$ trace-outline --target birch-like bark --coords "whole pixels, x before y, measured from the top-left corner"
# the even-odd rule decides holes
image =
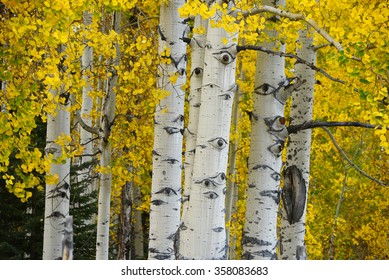
[[[232,178],[227,182],[226,197],[226,223],[227,227],[226,232],[227,240],[229,245],[227,255],[227,259],[235,259],[236,249],[236,244],[237,238],[236,234],[230,235],[230,229],[233,222],[231,217],[237,212],[238,190],[238,183],[237,185],[235,174],[237,174],[236,169],[236,164],[237,152],[239,144],[240,139],[238,139],[234,142],[230,142],[229,148],[228,165],[228,173]],[[238,128],[240,116],[239,107],[239,103],[242,92],[238,90],[234,97],[232,113],[231,122],[234,128],[234,133],[238,133]],[[244,75],[241,70],[240,78],[244,80]],[[242,67],[241,62],[239,67]]]
[[[94,153],[93,140],[93,133],[92,133],[86,129],[79,125],[80,135],[80,143],[83,147],[82,154],[77,164],[84,167],[78,170],[77,181],[82,187],[82,194],[88,195],[97,190],[97,186],[95,180],[93,180],[93,168],[92,166],[94,157],[92,156]],[[82,101],[80,113],[80,117],[85,125],[89,127],[93,126],[91,115],[93,107],[93,99],[89,93],[93,90],[92,85],[91,75],[93,64],[93,48],[87,45],[88,41],[84,40],[85,47],[81,59],[81,63],[83,78],[85,84],[82,89]],[[87,27],[91,25],[92,21],[92,15],[88,12],[84,12],[83,17],[84,25]],[[90,219],[84,221],[85,224],[94,224],[96,219],[95,213]]]
[[[185,92],[182,88],[186,81],[186,44],[180,38],[184,38],[187,26],[179,16],[178,9],[186,2],[183,0],[175,1],[161,2],[160,12],[159,39],[159,53],[162,59],[171,59],[171,64],[161,62],[159,66],[157,87],[168,92],[169,96],[163,98],[157,106],[155,116],[153,160],[153,170],[150,215],[149,246],[149,259],[159,260],[175,258],[174,245],[177,231],[180,221],[181,195],[182,150]]]
[[[290,125],[306,123],[312,119],[313,105],[313,98],[315,79],[315,71],[306,65],[300,63],[295,65],[295,75],[299,77],[306,82],[293,93],[292,100],[292,105],[290,111]],[[305,186],[305,193],[302,197],[304,205],[306,205],[310,172],[310,159],[311,137],[311,129],[303,130],[289,136],[287,151],[286,167],[295,166],[300,170]],[[305,247],[304,241],[305,233],[306,207],[305,208],[302,217],[297,221],[290,222],[284,207],[280,207],[281,215],[280,246],[280,255],[282,259],[296,259],[296,253],[300,248]],[[301,48],[297,49],[297,55],[309,63],[315,64],[316,58],[316,52],[313,45],[313,39],[310,33],[309,35],[307,30],[300,30],[299,34],[300,36],[299,41]]]
[[[187,129],[185,134],[186,138],[186,146],[184,167],[185,175],[184,188],[182,204],[183,212],[182,217],[185,217],[187,210],[188,203],[190,195],[190,188],[193,176],[193,168],[196,146],[196,139],[197,135],[199,114],[201,101],[201,97],[204,61],[204,50],[206,39],[206,32],[201,34],[195,32],[190,42],[191,58],[192,60],[191,65],[189,103],[189,117]],[[199,15],[195,17],[194,24],[194,28],[202,28],[207,29],[208,21],[202,19]]]
[[[203,80],[196,146],[195,157],[188,209],[179,230],[179,238],[178,259],[226,259],[227,253],[227,244],[225,224],[225,209],[226,175],[231,114],[233,97],[235,88],[235,68],[236,46],[232,41],[232,37],[224,29],[213,27],[209,23],[205,51]],[[216,22],[220,20],[221,15],[217,12],[211,19]],[[223,38],[228,38],[228,45],[223,44]]]
[[[51,163],[50,170],[47,175],[58,175],[58,183],[54,184],[46,184],[45,199],[44,234],[43,247],[43,260],[62,259],[62,236],[64,229],[65,219],[69,212],[70,182],[70,160],[68,158],[59,164]],[[52,155],[53,160],[62,157],[62,147],[55,142],[61,135],[70,135],[70,114],[67,108],[69,104],[67,100],[65,104],[58,104],[58,107],[54,115],[48,115],[47,122],[47,131],[45,152],[47,156]],[[50,92],[54,97],[61,93],[63,89],[51,89]]]
[[[115,67],[119,65],[121,55],[118,42],[116,42],[116,57],[110,70],[111,74],[107,81],[107,92],[104,98],[102,111],[103,111],[100,129],[102,133],[100,148],[101,151],[100,166],[106,170],[101,174],[100,181],[98,204],[97,238],[96,243],[96,260],[107,260],[109,253],[109,236],[110,214],[110,203],[112,182],[111,163],[111,145],[109,139],[114,119],[115,113],[116,95],[114,90],[117,84],[118,75]],[[121,16],[121,12],[115,12],[113,18],[113,26],[116,33],[120,33]]]
[[[288,96],[286,88],[289,84],[284,73],[284,58],[270,54],[260,52],[257,54],[254,99],[254,106],[252,114],[252,125],[250,154],[248,162],[248,184],[246,206],[246,217],[243,234],[242,245],[242,259],[277,259],[276,250],[278,242],[277,231],[277,215],[281,192],[280,187],[280,174],[282,163],[281,154],[287,135],[284,117],[284,105]],[[278,41],[262,43],[262,46],[268,49],[277,49]],[[277,31],[267,29],[263,31],[271,38],[277,38]],[[276,5],[285,5],[285,1],[276,1]],[[274,5],[274,1],[267,1],[262,4]],[[283,52],[285,47],[282,43],[280,48]]]

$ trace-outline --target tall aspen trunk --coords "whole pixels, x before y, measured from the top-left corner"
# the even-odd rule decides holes
[[[174,246],[176,235],[180,220],[181,196],[182,150],[185,92],[182,88],[186,81],[186,45],[180,38],[184,38],[186,27],[177,10],[186,2],[182,0],[178,1],[161,2],[160,12],[159,39],[159,53],[162,59],[170,59],[170,63],[162,61],[159,66],[158,73],[157,87],[168,92],[168,96],[162,99],[157,106],[155,116],[153,162],[153,171],[150,216],[149,245],[149,259],[159,260],[176,258]]]
[[[87,126],[92,127],[92,120],[90,115],[92,111],[93,107],[93,98],[88,94],[93,90],[92,85],[91,77],[90,77],[93,65],[93,48],[86,44],[83,53],[81,61],[82,61],[83,80],[85,81],[85,85],[82,90],[82,99],[81,116],[84,122]],[[90,132],[80,127],[80,142],[83,147],[82,157],[79,162],[80,165],[85,164],[92,163],[93,159],[93,141],[92,143],[93,134]],[[78,182],[88,182],[82,184],[85,188],[83,192],[88,194],[92,192],[94,185],[91,183],[90,178],[93,174],[91,174],[91,170],[90,166],[86,166],[85,168],[79,171]],[[83,17],[85,26],[89,26],[91,23],[91,13],[85,12]],[[93,220],[88,222],[93,224]]]
[[[43,256],[44,260],[62,259],[62,238],[64,230],[65,218],[69,214],[70,178],[70,160],[67,159],[62,162],[57,164],[51,163],[49,175],[57,175],[58,179],[56,184],[46,184],[46,191],[44,225]],[[58,104],[58,108],[55,115],[48,115],[47,124],[46,146],[45,151],[47,156],[52,155],[54,161],[62,156],[62,147],[54,142],[61,136],[66,135],[70,135],[70,114],[67,108],[68,104],[66,100],[66,104]],[[51,89],[50,92],[54,97],[61,93],[63,89]]]
[[[213,27],[208,23],[207,37],[204,60],[204,68],[200,110],[196,143],[195,159],[193,169],[193,177],[191,185],[189,205],[179,231],[179,242],[178,259],[226,259],[227,253],[227,242],[225,224],[225,208],[226,174],[228,155],[228,145],[232,104],[235,87],[235,66],[236,46],[232,42],[232,38],[224,29]],[[220,20],[221,15],[218,13],[213,16],[212,20],[216,21]],[[223,38],[228,38],[227,46],[223,44]]]
[[[116,95],[114,90],[117,84],[118,75],[115,66],[118,66],[120,61],[120,51],[118,42],[116,42],[116,58],[110,70],[111,74],[107,81],[107,92],[103,102],[101,126],[102,137],[100,147],[101,153],[100,166],[106,170],[101,174],[99,190],[98,207],[97,235],[96,246],[96,260],[107,260],[109,253],[109,237],[110,215],[110,203],[112,182],[111,163],[111,145],[109,139],[115,114]],[[113,18],[113,26],[116,33],[120,33],[121,16],[120,12],[115,12]]]
[[[183,208],[183,212],[182,217],[185,217],[190,195],[190,188],[193,176],[193,166],[195,155],[196,145],[196,141],[201,100],[204,60],[204,50],[206,39],[206,33],[202,34],[194,33],[192,39],[190,40],[191,62],[189,104],[189,119],[187,129],[185,135],[186,135],[185,160],[184,165],[185,177],[182,208]],[[194,28],[202,28],[207,29],[208,21],[203,19],[198,14],[194,21]]]
[[[282,163],[281,153],[287,136],[285,125],[284,112],[284,105],[287,98],[285,88],[288,84],[284,71],[284,58],[270,54],[258,52],[257,56],[255,81],[254,104],[252,115],[252,124],[250,154],[248,162],[248,184],[246,206],[246,218],[244,226],[242,244],[242,259],[277,259],[276,250],[278,242],[277,231],[277,215],[281,192],[280,187],[280,174]],[[267,42],[260,45],[273,51],[280,42]],[[278,34],[275,30],[267,29],[263,31],[271,38],[277,38]],[[274,5],[274,1],[265,0],[263,5]],[[276,1],[276,5],[284,5],[286,1]],[[285,47],[282,43],[279,50],[284,51]]]
[[[304,209],[303,213],[300,219],[296,221],[289,219],[285,207],[281,207],[281,216],[280,249],[280,255],[282,259],[296,259],[306,258],[299,255],[300,251],[303,255],[305,251],[304,239],[305,235],[306,205],[310,172],[310,159],[311,137],[311,130],[303,130],[289,136],[287,151],[286,169],[291,166],[296,166],[302,176],[305,188],[304,193],[300,198],[303,199]],[[290,125],[302,124],[312,119],[314,86],[315,82],[315,71],[304,64],[295,64],[295,75],[300,77],[305,83],[293,93],[292,104],[290,111]],[[297,55],[304,60],[315,65],[316,57],[316,52],[313,45],[313,38],[309,35],[307,30],[302,30],[299,32],[300,36],[299,42],[303,45],[297,51]],[[297,251],[299,254],[296,256]]]

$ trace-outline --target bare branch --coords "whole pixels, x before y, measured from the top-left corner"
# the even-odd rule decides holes
[[[377,183],[382,186],[387,186],[388,184],[377,179],[368,174],[361,169],[350,159],[348,157],[341,147],[338,145],[333,135],[330,130],[326,127],[322,127],[323,130],[325,130],[331,139],[333,143],[339,152],[348,163],[362,175]]]
[[[290,125],[287,129],[289,134],[297,133],[298,131],[315,128],[320,127],[336,127],[343,126],[360,127],[364,128],[373,129],[378,128],[376,129],[380,129],[383,127],[380,125],[373,125],[368,123],[356,122],[331,122],[315,121],[311,120],[311,121],[296,125]]]
[[[248,11],[241,11],[237,10],[231,15],[237,17],[240,11],[243,17],[247,17],[266,12],[274,14],[280,17],[287,18],[293,21],[298,21],[300,20],[305,22],[309,25],[319,34],[340,52],[343,51],[342,45],[338,42],[323,29],[319,27],[317,23],[312,19],[307,19],[306,15],[293,13],[271,6],[263,5],[259,7],[255,7]]]
[[[340,79],[333,77],[328,73],[324,70],[305,60],[294,54],[282,52],[280,51],[275,51],[259,46],[249,45],[245,45],[247,46],[238,46],[236,47],[238,52],[240,51],[247,50],[254,50],[264,52],[269,54],[278,55],[276,56],[291,58],[296,59],[296,63],[301,63],[322,74],[332,81],[337,82],[343,84],[347,83],[346,82]]]
[[[76,110],[75,111],[75,115],[77,120],[82,128],[88,132],[97,135],[99,135],[99,132],[97,128],[92,127],[85,123],[85,122],[82,117],[79,109],[78,109]],[[76,104],[75,96],[73,95],[70,96],[70,97],[72,104]]]

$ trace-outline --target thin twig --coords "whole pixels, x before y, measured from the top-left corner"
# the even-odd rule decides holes
[[[387,186],[388,184],[377,179],[368,174],[361,169],[350,159],[348,157],[341,147],[339,146],[330,130],[326,127],[320,127],[325,131],[326,131],[335,146],[339,152],[350,165],[351,166],[355,169],[362,175],[377,183],[382,186]]]

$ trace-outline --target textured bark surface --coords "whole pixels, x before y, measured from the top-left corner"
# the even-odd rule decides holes
[[[62,234],[64,230],[65,219],[69,212],[70,185],[70,160],[66,159],[64,163],[58,164],[51,163],[49,175],[58,175],[58,184],[46,184],[45,214],[44,221],[43,260],[50,260],[62,258]],[[60,103],[55,116],[49,114],[47,121],[47,127],[46,146],[45,151],[47,156],[52,155],[54,160],[62,156],[62,149],[60,145],[54,142],[63,134],[66,135],[70,135],[70,114],[66,109],[66,105],[61,105]],[[54,97],[61,92],[59,90],[50,90]]]
[[[153,162],[152,192],[151,197],[149,243],[149,259],[155,259],[159,260],[175,258],[174,245],[180,220],[181,197],[182,147],[183,135],[185,91],[180,88],[185,84],[186,76],[186,45],[180,38],[185,37],[187,26],[179,16],[178,10],[186,1],[170,1],[166,4],[161,2],[160,15],[160,24],[158,28],[159,36],[159,55],[166,56],[170,51],[170,64],[159,63],[157,88],[168,91],[169,95],[161,100],[157,107],[155,116]],[[175,82],[172,78],[175,74],[177,78]]]
[[[115,88],[117,84],[118,77],[117,72],[114,67],[110,67],[111,75],[107,81],[107,91],[103,102],[101,126],[100,130],[101,132],[100,149],[101,151],[100,166],[106,169],[101,175],[100,180],[98,204],[97,238],[96,239],[96,260],[107,260],[109,257],[109,238],[110,216],[110,205],[112,181],[111,164],[111,146],[109,139],[115,115],[115,109],[116,99]],[[115,12],[113,18],[113,22],[112,26],[116,33],[120,33],[121,16],[120,12]],[[118,43],[116,41],[116,62],[112,65],[117,67],[120,60],[120,52]]]
[[[302,210],[301,216],[298,220],[290,218],[288,214],[285,210],[285,206],[280,208],[281,214],[280,247],[280,255],[282,259],[296,259],[301,257],[296,255],[298,248],[304,247],[306,203],[309,183],[311,136],[311,129],[306,129],[290,135],[287,150],[287,155],[286,166],[287,170],[293,166],[301,175],[301,180],[304,181],[304,194],[301,194],[301,198],[305,201],[300,201],[304,206]],[[306,82],[292,94],[292,104],[290,112],[290,125],[304,124],[312,119],[313,101],[313,95],[315,80],[315,71],[303,64],[295,64],[295,75],[297,75]],[[313,42],[306,30],[300,32],[300,42],[303,46],[297,50],[297,55],[308,62],[315,64],[316,57],[316,53],[313,47]]]
[[[189,102],[189,116],[188,125],[185,133],[186,139],[186,146],[184,167],[185,173],[185,178],[182,208],[183,206],[183,212],[182,217],[185,217],[187,209],[190,193],[190,189],[193,176],[193,166],[195,155],[198,124],[201,101],[202,84],[204,67],[204,51],[206,40],[206,34],[200,34],[194,33],[190,42],[191,60],[192,58],[191,68]],[[194,23],[194,28],[202,27],[207,28],[207,20],[202,20],[200,16],[196,16]]]
[[[282,164],[281,154],[287,134],[283,115],[285,102],[287,97],[286,90],[289,84],[284,73],[284,58],[270,54],[258,52],[256,65],[257,69],[255,80],[254,107],[253,111],[250,154],[248,164],[249,170],[246,209],[246,219],[243,232],[242,247],[242,259],[276,259],[276,249],[278,244],[277,229],[277,215],[280,198],[280,172]],[[277,42],[270,42],[260,45],[268,49],[277,49]],[[271,37],[276,39],[277,33],[273,30],[264,30]],[[264,1],[263,4],[274,5],[274,1]],[[277,1],[277,5],[286,3],[283,1]],[[281,52],[286,47],[281,44]]]
[[[178,255],[178,259],[226,259],[227,243],[225,227],[225,209],[226,175],[228,152],[228,144],[232,103],[235,86],[235,66],[236,46],[230,42],[225,46],[222,42],[223,38],[233,39],[222,28],[215,28],[208,25],[204,64],[203,82],[202,89],[195,157],[188,210],[180,226]],[[212,19],[216,21],[221,17],[217,13]]]

